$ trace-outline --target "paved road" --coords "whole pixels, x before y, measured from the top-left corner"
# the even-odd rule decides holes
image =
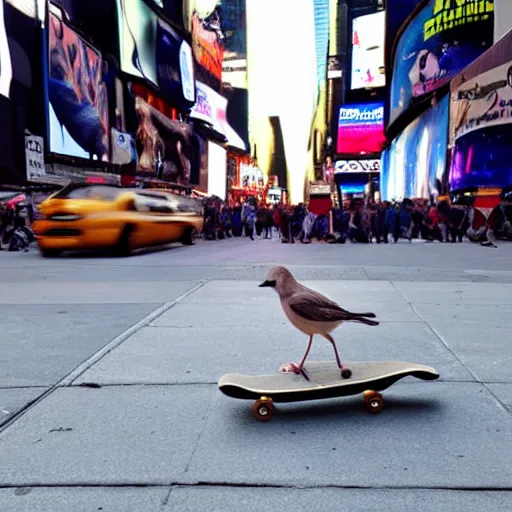
[[[292,509],[316,511],[449,510],[511,511],[512,507],[512,344],[512,244],[490,249],[472,245],[400,244],[393,246],[287,245],[269,241],[230,240],[150,252],[126,259],[84,256],[44,261],[35,253],[0,253],[1,314],[0,321],[0,504],[1,512],[180,511],[251,511]],[[307,341],[285,322],[272,290],[257,288],[270,264],[285,263],[301,279],[352,309],[374,309],[383,323],[376,330],[357,325],[343,326],[336,334],[342,356],[350,360],[403,359],[435,366],[442,375],[437,382],[403,381],[386,391],[386,409],[380,416],[369,416],[362,407],[360,398],[282,405],[271,424],[255,423],[250,412],[251,404],[228,399],[219,393],[215,383],[224,372],[274,372],[281,363],[301,357]],[[319,340],[313,346],[311,359],[332,359],[331,347]]]

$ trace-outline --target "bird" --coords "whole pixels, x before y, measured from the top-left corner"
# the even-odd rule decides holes
[[[307,374],[304,369],[304,365],[310,351],[314,335],[320,335],[329,341],[333,347],[337,363],[343,378],[350,378],[352,373],[350,369],[342,365],[335,342],[330,333],[344,322],[356,322],[371,326],[378,326],[379,322],[371,319],[377,316],[373,313],[354,313],[346,310],[330,299],[298,282],[287,268],[283,266],[270,268],[266,280],[258,286],[274,288],[279,297],[285,314],[291,324],[309,337],[309,342],[305,353],[299,365],[292,363],[281,366],[281,371],[291,372],[301,374],[308,379]]]

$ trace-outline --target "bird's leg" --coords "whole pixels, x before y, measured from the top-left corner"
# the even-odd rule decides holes
[[[324,336],[332,345],[335,353],[336,359],[338,366],[341,371],[341,376],[345,379],[349,379],[352,375],[352,371],[348,368],[343,366],[339,356],[335,342],[333,338],[328,334],[324,335]]]
[[[285,364],[280,367],[279,371],[285,373],[294,373],[298,375],[302,375],[306,380],[310,381],[308,374],[304,368],[304,364],[311,348],[313,337],[311,334],[309,341],[307,349],[304,355],[302,360],[299,365],[293,362]]]
[[[332,344],[334,351],[337,363],[339,368],[342,369],[343,367],[342,363],[339,356],[335,342],[333,338],[328,334],[324,335],[324,337]]]
[[[308,355],[310,351],[313,339],[313,335],[310,335],[310,336],[307,349],[305,353],[301,362],[300,363],[298,368],[301,370],[302,370]]]

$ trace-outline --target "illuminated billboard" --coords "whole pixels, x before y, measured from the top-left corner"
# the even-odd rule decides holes
[[[448,136],[448,124],[449,96],[445,96],[435,107],[429,109],[405,128],[401,134],[394,140],[390,148],[383,154],[381,162],[381,187],[382,199],[387,200],[409,198],[425,198],[442,193],[442,186],[445,180]]]
[[[338,127],[338,131],[337,152],[341,154],[361,154],[380,153],[382,145],[385,141],[384,130],[384,104],[380,102],[378,103],[345,105],[340,108]]]
[[[117,0],[120,57],[121,71],[134,77],[146,80],[156,87],[160,89],[162,96],[171,102],[175,106],[191,107],[195,101],[194,68],[191,46],[168,24],[161,19],[153,9],[142,0]]]
[[[381,11],[375,13],[355,18],[353,22],[352,33],[352,56],[351,79],[351,88],[355,89],[379,87],[385,86],[384,46],[385,36],[385,12]]]
[[[110,145],[110,132],[107,88],[103,74],[103,62],[99,53],[84,41],[75,31],[54,12],[49,13],[49,75],[48,79],[49,115],[49,151],[56,154],[94,160],[109,161]]]
[[[390,124],[402,114],[414,101],[446,84],[461,70],[481,55],[493,42],[494,2],[478,0],[463,0],[443,2],[431,0],[416,15],[402,33],[396,45],[393,61],[393,67],[390,91]]]
[[[512,32],[509,32],[484,54],[453,79],[451,86],[450,125],[450,139],[453,149],[449,179],[450,187],[455,190],[470,187],[508,187],[512,185],[512,173],[509,168],[512,157],[511,140],[512,126]]]

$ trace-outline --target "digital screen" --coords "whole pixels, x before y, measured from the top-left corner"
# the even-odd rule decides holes
[[[450,144],[471,132],[489,127],[510,124],[512,120],[512,31],[492,47],[452,80],[450,112],[451,117]]]
[[[190,114],[192,118],[201,120],[211,125],[215,131],[225,136],[229,145],[243,150],[247,149],[245,143],[230,125],[227,119],[227,110],[228,100],[217,92],[201,82],[196,82],[197,92],[197,100]]]
[[[50,11],[49,18],[49,74],[48,83],[50,136],[49,137],[49,149],[52,153],[74,157],[105,161],[109,160],[109,142],[110,132],[107,88],[103,76],[103,63],[99,53],[90,46],[56,15]]]
[[[390,91],[390,124],[410,106],[413,101],[445,85],[461,70],[473,61],[493,44],[493,35],[494,6],[492,2],[466,1],[463,6],[457,8],[454,2],[431,1],[417,14],[401,35],[397,43],[394,56],[392,77]]]
[[[381,161],[381,189],[382,199],[387,200],[410,198],[428,198],[432,195],[439,195],[445,179],[446,167],[446,156],[448,140],[449,106],[449,96],[445,96],[436,106],[429,109],[409,125],[394,141],[392,145],[384,154]]]
[[[135,100],[135,108],[139,123],[136,142],[138,157],[137,170],[139,174],[169,182],[185,185],[199,183],[200,162],[199,158],[199,142],[190,125],[172,120],[154,108],[141,98],[137,96]]]
[[[337,152],[344,154],[356,154],[379,153],[385,140],[384,131],[384,103],[372,103],[370,104],[361,104],[345,105],[340,108],[338,127],[338,131]]]
[[[121,70],[125,73],[138,78],[144,79],[160,89],[162,95],[174,103],[183,104],[188,108],[195,102],[194,73],[192,51],[190,45],[156,14],[144,0],[117,0],[120,58]]]
[[[512,175],[510,161],[510,139],[512,132],[512,61],[511,57],[512,39],[512,32],[509,32],[490,49],[461,73],[453,79],[451,86],[450,123],[450,141],[454,148],[452,155],[449,182],[451,189],[456,190],[468,187],[509,187],[512,182]]]
[[[512,187],[511,157],[510,142],[512,135],[512,124],[503,126],[496,126],[468,133],[457,141],[452,155],[449,176],[450,189],[455,191],[466,187]]]
[[[184,25],[192,34],[193,52],[197,65],[196,72],[197,80],[220,92],[222,82],[230,83],[233,87],[247,88],[247,69],[246,0],[187,0],[183,5]]]
[[[0,3],[0,95],[7,97],[9,97],[12,77],[13,72],[9,47],[7,37],[4,15],[4,3],[3,0]]]
[[[385,86],[384,44],[385,38],[385,12],[382,11],[356,18],[353,20],[352,34],[352,61],[351,88],[355,89],[381,87]]]
[[[222,25],[222,2],[212,1],[191,0],[187,2],[188,12],[185,13],[185,25],[192,34],[193,52],[196,61],[198,65],[197,74],[197,79],[219,92],[222,80],[223,62],[225,49],[224,46],[224,37]]]
[[[208,144],[208,195],[214,195],[224,200],[226,199],[227,187],[227,158],[226,150],[221,146],[209,141]]]

